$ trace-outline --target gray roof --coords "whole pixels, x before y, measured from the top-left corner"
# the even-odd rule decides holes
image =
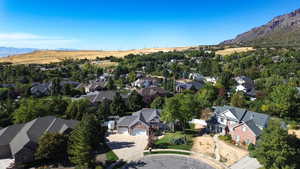
[[[246,123],[251,130],[255,133],[257,134],[261,132],[262,131],[258,132],[257,129],[262,130],[259,128],[264,128],[267,126],[269,119],[270,116],[265,114],[254,112],[241,108],[229,106],[217,106],[213,107],[215,111],[214,111],[216,115],[218,115],[228,110],[235,116],[238,121],[238,122],[242,122]]]
[[[108,90],[106,91],[97,91],[89,93],[86,95],[81,96],[80,98],[85,98],[89,99],[92,103],[101,102],[105,100],[105,99],[112,100],[113,100],[116,95],[117,91],[112,90]],[[120,93],[122,94],[120,94],[123,99],[124,99],[128,98],[128,95],[124,94]]]
[[[79,121],[71,120],[66,120],[58,118],[51,116],[45,116],[47,117],[43,117],[35,119],[27,123],[23,124],[13,125],[8,127],[1,130],[0,131],[0,145],[6,146],[9,147],[11,153],[10,154],[6,154],[6,158],[10,158],[15,156],[14,155],[21,151],[27,144],[31,143],[37,145],[38,140],[43,134],[47,132],[58,133],[64,133],[67,129],[72,128],[74,128],[78,122]]]
[[[263,131],[259,128],[257,126],[254,121],[255,120],[250,120],[244,123],[252,130],[250,131],[254,131],[252,132],[257,136],[259,136],[262,132]]]
[[[124,126],[129,127],[137,123],[137,122],[141,122],[149,126],[149,122],[154,118],[158,116],[159,118],[161,110],[157,109],[144,108],[134,113],[130,116],[125,116],[119,119],[118,123],[116,124],[119,126]]]

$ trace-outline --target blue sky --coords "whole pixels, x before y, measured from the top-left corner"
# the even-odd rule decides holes
[[[265,23],[278,15],[290,12],[300,7],[300,0],[205,0],[134,0],[21,0],[0,0],[0,46],[43,48],[51,49],[58,48],[90,49],[111,50],[162,47],[189,46],[207,44],[216,44],[220,42],[234,37],[238,34]]]

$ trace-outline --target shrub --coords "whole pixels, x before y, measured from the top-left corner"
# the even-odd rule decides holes
[[[219,139],[227,142],[232,142],[232,138],[231,135],[221,135],[220,134]]]
[[[290,121],[289,128],[290,129],[295,130],[299,129],[299,127],[297,123],[298,122],[293,121],[291,123]]]
[[[171,144],[176,145],[187,144],[187,141],[186,137],[182,137],[178,138],[175,138],[171,139]]]
[[[250,157],[255,157],[254,151],[255,149],[255,145],[252,143],[251,142],[248,146],[248,149]]]

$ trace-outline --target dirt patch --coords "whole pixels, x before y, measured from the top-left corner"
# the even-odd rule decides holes
[[[192,151],[204,154],[209,156],[214,157],[214,149],[215,143],[214,145],[213,137],[212,137],[208,135],[204,135],[204,136],[195,137],[194,139],[194,143],[192,149]]]
[[[289,135],[290,134],[292,134],[296,135],[296,137],[300,139],[300,130],[288,130]]]
[[[224,141],[219,140],[218,142],[219,146],[219,151],[221,156],[221,160],[228,166],[232,165],[233,164],[238,161],[244,157],[248,155],[248,151],[245,150],[229,144],[224,142]]]

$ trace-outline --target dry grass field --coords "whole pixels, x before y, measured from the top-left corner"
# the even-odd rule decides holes
[[[82,51],[65,51],[49,50],[45,50],[37,51],[30,53],[18,55],[2,58],[0,58],[0,62],[10,62],[14,64],[34,64],[32,63],[41,64],[45,64],[53,62],[59,62],[64,59],[70,58],[75,59],[85,59],[83,58],[91,59],[95,59],[98,57],[104,57],[108,56],[123,57],[129,54],[147,54],[161,51],[166,52],[175,50],[180,51],[189,49],[191,47],[178,47],[174,48],[155,48],[141,49],[135,50],[113,51],[94,51],[90,50]]]
[[[222,50],[217,51],[216,54],[223,55],[221,56],[228,55],[229,55],[234,53],[251,51],[255,50],[254,48],[250,47],[241,47],[237,48],[229,48]]]

